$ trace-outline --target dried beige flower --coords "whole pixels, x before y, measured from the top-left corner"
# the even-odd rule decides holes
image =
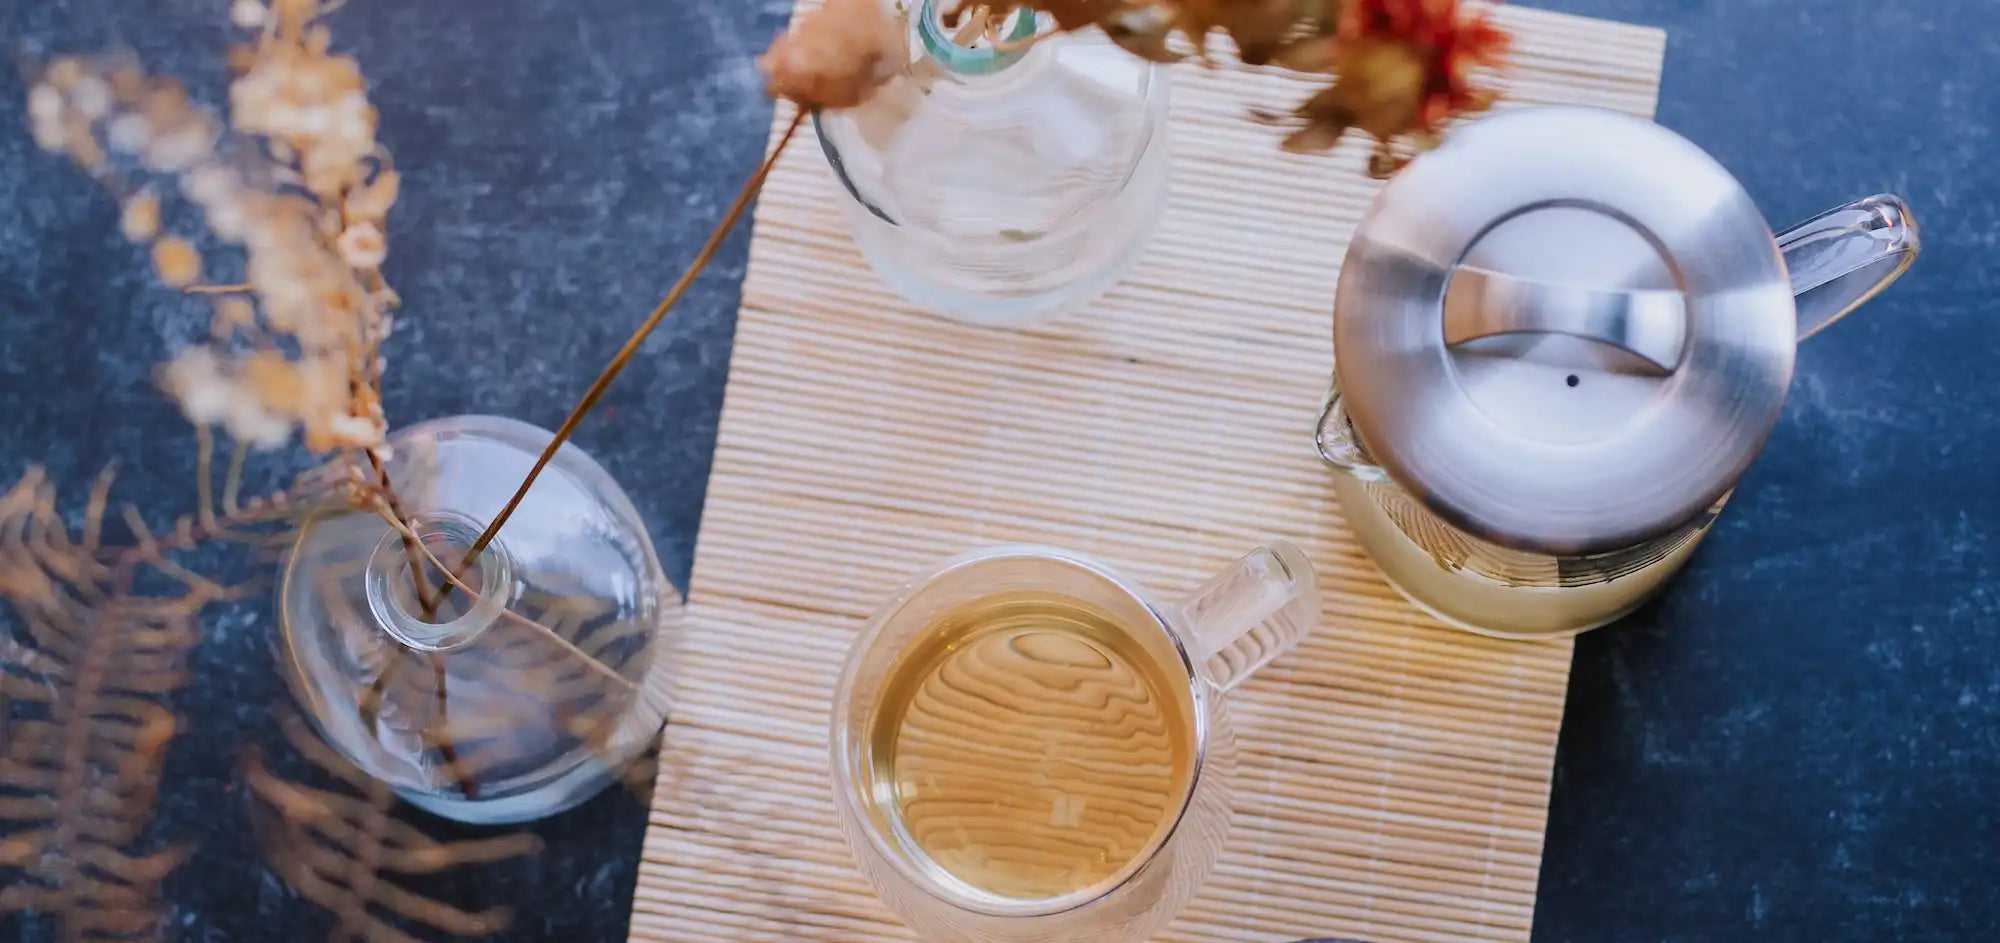
[[[352,59],[327,52],[332,35],[315,20],[323,8],[317,0],[240,0],[230,9],[232,21],[259,34],[235,51],[230,130],[259,139],[261,146],[217,152],[224,125],[193,104],[178,81],[146,74],[128,59],[63,58],[52,63],[30,86],[28,112],[37,141],[90,169],[121,198],[120,230],[148,249],[161,282],[212,297],[211,343],[184,351],[162,369],[159,381],[193,423],[222,426],[240,441],[259,446],[280,445],[298,427],[314,450],[375,447],[388,430],[378,392],[380,351],[397,297],[379,274],[387,252],[384,221],[401,184],[375,137],[378,116],[368,101],[360,69]],[[243,247],[242,287],[200,286],[205,260],[187,239],[162,232],[160,192],[150,187],[126,191],[127,168],[109,166],[106,147],[154,172],[174,176],[179,194],[200,208],[208,230],[225,243]]]
[[[337,244],[342,257],[351,268],[362,269],[378,269],[386,259],[387,249],[386,240],[381,232],[373,223],[361,222],[350,226],[339,237]]]
[[[28,109],[31,120],[37,123],[59,123],[62,119],[65,108],[64,96],[53,85],[41,84],[31,88],[28,100]]]
[[[107,140],[113,150],[123,155],[134,155],[139,153],[146,145],[151,136],[151,128],[144,116],[132,113],[124,113],[113,118],[107,125]]]
[[[229,383],[222,375],[219,361],[213,351],[205,347],[195,347],[182,351],[161,370],[160,385],[179,403],[186,419],[197,425],[210,425],[222,421],[231,392]]]
[[[68,138],[67,119],[67,106],[62,93],[52,84],[38,84],[31,88],[29,96],[29,113],[32,134],[38,146],[50,151],[65,151]]]
[[[40,148],[53,152],[67,151],[68,138],[65,130],[60,124],[36,123],[31,126],[31,132],[33,139]]]
[[[121,211],[120,228],[123,235],[132,242],[141,243],[151,241],[160,231],[160,208],[157,196],[148,190],[142,190],[127,199]]]
[[[221,338],[225,339],[229,333],[240,328],[253,328],[256,323],[256,309],[250,301],[242,297],[225,297],[215,304],[213,332]]]
[[[178,288],[186,287],[193,284],[201,277],[201,257],[192,245],[179,237],[165,237],[153,244],[152,259],[157,276],[167,285]]]
[[[239,28],[247,30],[263,28],[269,11],[259,0],[237,0],[230,7],[230,19],[232,24]]]
[[[96,121],[104,119],[109,113],[112,105],[111,88],[105,80],[93,75],[82,77],[71,89],[68,95],[70,104],[85,120]]]
[[[791,30],[779,36],[757,62],[767,77],[769,94],[789,99],[808,109],[853,107],[909,66],[906,25],[878,0],[828,0],[818,9],[801,15]]]

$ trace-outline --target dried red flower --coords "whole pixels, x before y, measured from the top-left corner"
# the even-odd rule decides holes
[[[1328,63],[1336,81],[1287,115],[1266,120],[1297,127],[1283,145],[1289,152],[1319,152],[1333,147],[1350,127],[1377,139],[1369,166],[1371,176],[1388,177],[1419,153],[1437,144],[1449,119],[1489,108],[1496,96],[1472,82],[1475,69],[1502,64],[1509,40],[1484,11],[1465,13],[1457,0],[1349,0],[1335,35],[1325,40]]]
[[[1475,88],[1470,77],[1477,68],[1496,66],[1503,61],[1510,43],[1509,35],[1494,24],[1488,11],[1463,12],[1459,0],[1351,0],[1341,24],[1341,38],[1349,44],[1392,43],[1404,45],[1421,59],[1424,71],[1418,120],[1425,129],[1433,128],[1454,114],[1490,107],[1491,95]]]

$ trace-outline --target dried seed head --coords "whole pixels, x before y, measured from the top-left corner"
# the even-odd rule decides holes
[[[777,38],[757,63],[766,76],[769,95],[790,99],[806,109],[855,107],[909,65],[905,25],[878,0],[828,0],[818,9],[801,15],[791,29]]]
[[[199,205],[207,207],[230,197],[237,190],[237,182],[231,172],[219,165],[211,163],[196,167],[181,175],[180,182],[182,193],[189,199]]]
[[[161,369],[160,381],[195,423],[222,426],[241,441],[264,446],[280,444],[299,426],[314,449],[364,447],[381,442],[386,429],[373,371],[396,297],[378,273],[387,251],[383,222],[401,183],[375,138],[380,118],[366,97],[362,72],[352,58],[330,54],[331,33],[318,20],[324,0],[235,0],[227,7],[233,25],[258,32],[231,49],[230,130],[262,145],[216,153],[225,126],[193,104],[179,81],[146,73],[128,58],[66,58],[52,62],[28,91],[27,108],[36,140],[115,184],[126,176],[107,167],[107,146],[153,172],[175,175],[179,193],[199,208],[212,235],[244,247],[247,293],[214,298],[210,345],[185,351]],[[162,234],[160,192],[148,187],[121,201],[120,229],[130,240],[150,244],[152,266],[163,283],[184,289],[203,280],[204,259],[187,239]]]
[[[274,411],[294,415],[305,414],[309,395],[303,365],[293,363],[275,351],[262,351],[250,355],[242,365],[242,385],[266,407]]]
[[[29,94],[28,107],[32,134],[38,146],[52,152],[67,151],[69,115],[63,93],[50,82],[34,85]]]
[[[246,215],[240,203],[234,200],[223,200],[206,207],[204,217],[209,229],[219,238],[228,243],[235,244],[241,243],[245,237],[248,225]]]
[[[337,245],[343,259],[349,267],[359,269],[378,269],[385,260],[387,248],[384,236],[373,223],[361,222],[347,228],[339,237]]]
[[[229,397],[222,424],[234,438],[255,447],[268,449],[283,445],[290,437],[292,423],[287,419],[267,409],[256,399],[239,391]]]
[[[212,122],[203,117],[197,117],[152,138],[142,152],[141,157],[148,169],[161,173],[177,173],[190,167],[213,153],[218,133]]]
[[[184,288],[198,280],[201,272],[201,259],[199,253],[187,242],[181,238],[169,236],[154,243],[152,257],[155,270],[160,280],[171,287]]]
[[[69,149],[69,139],[67,130],[61,122],[34,122],[31,127],[31,134],[38,147],[50,152],[63,153]]]
[[[222,421],[231,393],[230,384],[222,374],[219,361],[212,350],[204,347],[195,347],[182,351],[160,371],[160,386],[179,403],[186,418],[196,425],[212,425]]]
[[[96,75],[86,75],[77,81],[69,94],[70,103],[85,119],[93,122],[101,120],[109,114],[113,102],[110,85]]]
[[[253,327],[256,322],[255,306],[247,299],[240,297],[226,297],[216,303],[214,317],[215,329],[218,334],[236,329]]]
[[[37,84],[30,91],[28,99],[28,109],[31,120],[38,122],[61,122],[65,110],[64,97],[52,84]]]
[[[129,240],[136,243],[149,241],[158,234],[160,225],[160,208],[157,196],[149,190],[141,190],[126,200],[121,213],[120,228],[123,235]]]
[[[144,116],[134,113],[123,113],[113,118],[107,125],[106,137],[112,149],[120,154],[133,155],[140,153],[146,146],[151,136],[151,128]]]
[[[263,28],[268,15],[268,9],[258,0],[235,0],[230,9],[230,22],[237,27],[246,30]]]
[[[51,64],[46,77],[57,89],[67,92],[86,74],[83,61],[73,56],[67,56],[58,59]]]

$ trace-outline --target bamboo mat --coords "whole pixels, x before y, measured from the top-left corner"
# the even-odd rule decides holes
[[[907,940],[858,873],[837,828],[826,775],[826,716],[844,651],[867,616],[908,574],[935,558],[1001,540],[1053,543],[1099,556],[1167,595],[1182,593],[1259,541],[1282,535],[1312,554],[1327,593],[1320,632],[1234,694],[1245,791],[1223,863],[1162,940],[1284,941],[1311,936],[1437,941],[1529,939],[1570,643],[1501,643],[1446,629],[1401,601],[1378,577],[1345,527],[1310,440],[1330,366],[1330,304],[1346,240],[1377,188],[1360,169],[1367,145],[1353,139],[1331,157],[1283,156],[1275,133],[1245,118],[1249,103],[1289,103],[1306,89],[1281,77],[1238,70],[1173,68],[1173,201],[1149,248],[1128,280],[1089,310],[1045,332],[1005,335],[909,311],[875,281],[846,234],[837,187],[813,141],[789,149],[760,200],[719,441],[692,583],[690,625],[633,908],[631,939],[649,942]],[[1518,42],[1512,101],[1586,103],[1651,114],[1665,38],[1656,30],[1503,7]]]

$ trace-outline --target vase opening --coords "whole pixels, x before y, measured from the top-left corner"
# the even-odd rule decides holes
[[[1006,68],[1022,60],[1038,28],[1037,16],[1031,7],[1020,7],[1009,13],[996,32],[1001,39],[998,45],[987,40],[983,31],[961,42],[957,36],[969,4],[959,4],[958,23],[947,23],[939,0],[925,0],[914,18],[917,34],[929,56],[949,72],[965,75],[989,74]]]
[[[472,517],[452,511],[438,510],[418,513],[410,523],[424,550],[413,553],[402,533],[392,530],[384,534],[369,559],[366,584],[369,607],[382,629],[402,644],[421,651],[442,652],[459,648],[471,643],[503,616],[513,599],[512,563],[505,547],[496,537],[458,577],[459,583],[448,593],[440,592],[448,577],[439,564],[456,569],[484,527]],[[427,611],[412,571],[421,573],[423,590],[436,605]]]

